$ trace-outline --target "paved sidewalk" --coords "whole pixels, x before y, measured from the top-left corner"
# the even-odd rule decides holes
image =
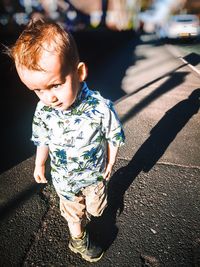
[[[195,267],[200,266],[200,196],[200,155],[199,151],[200,143],[199,133],[200,125],[199,111],[200,103],[199,75],[195,73],[185,64],[171,54],[165,47],[153,45],[147,42],[137,45],[135,65],[129,67],[121,85],[128,95],[114,103],[124,125],[126,136],[126,145],[121,148],[109,188],[109,205],[102,218],[92,220],[88,227],[89,231],[95,232],[97,240],[102,244],[106,251],[100,262],[92,264],[93,266],[114,267],[141,267],[176,266]],[[32,184],[32,172],[34,159],[31,158],[0,176],[0,187],[5,180],[9,193],[5,195],[1,203],[10,203],[10,208],[15,206],[16,214],[7,214],[4,208],[3,219],[0,224],[2,238],[0,244],[0,266],[19,266],[22,261],[24,266],[51,266],[82,267],[91,265],[72,253],[67,247],[69,235],[66,223],[59,213],[57,197],[51,185],[47,186],[42,192]],[[10,181],[12,177],[14,185],[20,183],[19,192],[10,191]],[[16,206],[16,199],[26,200],[22,205]],[[22,191],[28,192],[23,196]]]

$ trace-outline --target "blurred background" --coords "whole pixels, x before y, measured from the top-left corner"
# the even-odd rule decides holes
[[[200,15],[200,0],[114,0],[17,0],[0,0],[0,29],[1,33],[13,33],[28,23],[31,18],[47,18],[58,22],[72,31],[76,31],[88,29],[98,29],[102,27],[107,27],[113,30],[128,30],[132,29],[137,31],[142,30],[149,33],[155,32],[163,37],[164,35],[163,31],[171,16],[179,14],[190,14],[197,15],[196,20]]]

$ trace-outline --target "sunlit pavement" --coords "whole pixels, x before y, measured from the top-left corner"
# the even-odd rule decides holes
[[[125,128],[126,138],[126,145],[121,148],[109,188],[109,205],[102,218],[94,220],[88,226],[89,231],[94,231],[97,240],[107,250],[100,262],[93,264],[95,266],[125,266],[129,267],[150,266],[154,267],[161,266],[200,266],[200,227],[199,223],[200,213],[200,155],[199,150],[200,144],[199,131],[200,125],[199,110],[200,102],[199,75],[185,63],[173,54],[167,47],[146,39],[135,47],[133,63],[128,67],[121,86],[125,96],[116,99],[115,105]],[[7,203],[1,213],[2,217],[1,225],[0,260],[2,266],[91,266],[78,256],[71,253],[68,248],[68,240],[69,236],[66,223],[59,214],[57,197],[50,184],[42,191],[34,186],[31,175],[35,159],[31,158],[21,164],[2,174],[0,178],[7,190],[1,188],[2,201]],[[107,62],[107,69],[112,66],[114,62]],[[15,196],[14,201],[9,201],[12,196],[12,189]]]

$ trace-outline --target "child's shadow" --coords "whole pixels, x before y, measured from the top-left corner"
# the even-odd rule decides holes
[[[141,171],[147,172],[151,170],[151,169],[165,152],[170,143],[174,140],[176,136],[187,123],[193,115],[197,113],[200,107],[200,89],[195,89],[188,98],[178,103],[174,107],[167,111],[163,117],[151,131],[149,137],[138,150],[127,166],[121,168],[116,171],[109,183],[108,192],[108,206],[100,218],[93,218],[88,227],[88,228],[96,237],[105,250],[108,249],[117,236],[118,230],[116,223],[117,216],[120,215],[123,210],[124,204],[124,194],[134,180]]]

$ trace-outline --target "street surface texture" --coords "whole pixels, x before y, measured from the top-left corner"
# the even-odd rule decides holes
[[[124,126],[126,137],[126,144],[121,148],[108,189],[109,195],[109,205],[101,218],[93,218],[87,227],[89,232],[93,233],[94,237],[105,249],[105,254],[99,262],[91,264],[86,262],[79,256],[72,253],[68,247],[69,234],[66,221],[60,216],[57,197],[53,188],[51,182],[43,189],[38,186],[34,187],[31,175],[34,165],[34,157],[23,162],[0,176],[0,186],[4,186],[1,192],[3,205],[1,214],[3,219],[0,224],[1,235],[0,248],[0,266],[58,266],[73,267],[96,266],[109,267],[113,266],[126,267],[174,267],[179,266],[190,267],[200,267],[200,155],[199,151],[200,141],[200,119],[199,115],[200,99],[200,76],[171,52],[167,47],[156,43],[147,36],[143,41],[136,42],[127,40],[128,48],[132,47],[132,51],[129,55],[133,63],[128,65],[121,81],[122,91],[118,90],[118,97],[114,99],[116,108]],[[127,51],[121,51],[126,44],[107,55],[105,70],[99,64],[95,78],[89,78],[89,83],[94,82],[94,88],[99,90],[101,79],[105,81],[108,69],[115,79],[115,71]],[[16,197],[12,199],[12,190]],[[4,192],[6,186],[8,193]],[[12,178],[13,184],[9,185]]]

